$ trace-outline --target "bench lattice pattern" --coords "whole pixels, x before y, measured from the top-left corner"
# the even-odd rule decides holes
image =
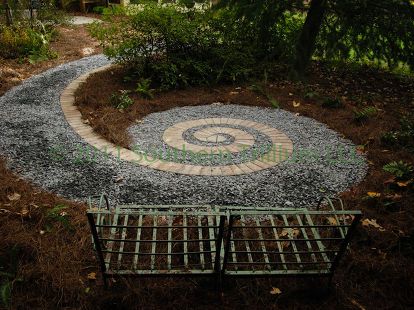
[[[150,206],[132,205],[118,206],[113,210],[102,208],[90,208],[87,214],[104,279],[108,276],[119,275],[198,275],[239,276],[332,275],[346,249],[353,230],[361,218],[361,212],[355,211],[335,210],[332,200],[328,199],[326,205],[331,207],[330,211],[299,209],[275,209],[232,207],[192,206]]]

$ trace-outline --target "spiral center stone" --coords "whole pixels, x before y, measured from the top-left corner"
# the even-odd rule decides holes
[[[207,136],[205,139],[206,143],[207,142],[219,143],[224,142],[227,140],[226,136],[225,136],[222,134],[214,134],[210,136]]]

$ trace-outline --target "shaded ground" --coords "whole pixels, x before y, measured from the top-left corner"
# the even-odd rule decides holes
[[[397,128],[400,114],[413,108],[412,82],[400,80],[387,74],[356,72],[338,72],[323,70],[319,66],[314,68],[310,87],[322,94],[347,96],[345,109],[327,109],[320,107],[320,99],[304,100],[307,87],[285,81],[276,82],[269,90],[280,102],[283,108],[316,118],[343,134],[358,144],[366,144],[364,149],[371,163],[369,174],[363,184],[344,194],[348,207],[362,209],[366,218],[376,219],[385,231],[373,227],[359,226],[348,255],[342,262],[335,277],[332,291],[326,295],[320,288],[323,283],[317,280],[246,280],[230,281],[221,302],[208,280],[152,280],[118,281],[115,287],[108,292],[103,289],[89,237],[89,232],[84,214],[85,206],[61,199],[52,194],[39,190],[5,169],[4,163],[0,163],[0,224],[2,236],[0,240],[0,260],[7,271],[17,267],[17,275],[9,280],[13,283],[12,306],[17,309],[37,308],[44,309],[63,308],[110,309],[157,308],[238,308],[327,309],[408,309],[414,304],[414,258],[414,232],[412,226],[414,217],[412,188],[391,189],[383,182],[390,178],[381,168],[383,164],[392,160],[404,160],[413,162],[413,154],[400,147],[386,148],[379,142],[379,133],[390,128]],[[243,89],[241,95],[229,92],[241,92],[233,86],[210,91],[176,91],[171,95],[163,94],[152,102],[142,101],[130,111],[115,113],[99,99],[111,93],[106,81],[96,86],[102,96],[92,92],[88,98],[92,106],[83,108],[84,113],[93,113],[91,123],[105,115],[121,122],[131,122],[147,113],[163,109],[166,102],[178,105],[192,102],[219,101],[263,105],[269,104],[261,96]],[[352,108],[359,101],[364,101],[381,109],[378,115],[362,124],[352,123]],[[14,68],[22,71],[22,78],[56,64],[52,61],[32,70],[22,70],[26,66],[16,64]],[[67,39],[67,60],[78,58],[76,45],[70,50],[72,36]],[[381,192],[381,198],[376,200],[365,199],[367,191]],[[382,198],[391,194],[396,203],[386,208]],[[53,216],[52,208],[63,203],[67,208],[57,211],[58,216]],[[282,295],[270,295],[271,286],[280,288]],[[2,92],[21,81],[17,80],[1,86]],[[9,259],[12,247],[16,248],[16,258]],[[122,127],[106,127],[109,133],[115,128],[122,132]],[[293,100],[301,104],[293,108]],[[104,108],[96,110],[99,102]],[[137,109],[142,104],[142,111]]]

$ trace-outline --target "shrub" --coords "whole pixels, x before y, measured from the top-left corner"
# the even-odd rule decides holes
[[[32,29],[28,27],[11,27],[5,26],[0,29],[0,56],[7,58],[16,58],[29,55],[32,52],[40,50],[46,45],[48,44],[48,39],[47,35]]]
[[[206,13],[195,11],[182,11],[173,6],[159,6],[155,4],[146,4],[143,10],[134,12],[132,16],[124,16],[122,20],[105,27],[96,24],[91,27],[92,34],[101,41],[106,55],[118,62],[133,68],[137,75],[143,78],[151,79],[154,85],[166,89],[182,87],[192,85],[213,84],[221,82],[232,82],[247,79],[252,73],[255,61],[248,45],[244,45],[239,38],[238,25],[231,20],[226,19],[226,15]]]

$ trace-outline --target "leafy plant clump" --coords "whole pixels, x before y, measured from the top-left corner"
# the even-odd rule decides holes
[[[151,79],[153,87],[168,89],[184,87],[194,85],[208,85],[223,82],[232,82],[247,79],[252,73],[255,61],[249,45],[244,45],[238,32],[237,25],[223,13],[212,14],[212,12],[182,11],[172,6],[159,6],[155,4],[146,4],[142,11],[136,11],[132,16],[124,16],[120,21],[111,23],[107,26],[95,25],[91,27],[92,34],[101,41],[106,55],[122,64],[133,69],[141,79]]]
[[[410,180],[413,176],[413,167],[411,164],[401,161],[394,161],[383,166],[383,170],[391,174],[397,178],[398,180],[407,181],[405,180]]]
[[[46,216],[45,218],[46,222],[45,227],[46,231],[50,232],[53,228],[55,223],[59,223],[66,229],[72,229],[67,212],[64,210],[68,208],[68,207],[64,205],[56,205],[56,206],[46,212]]]
[[[134,102],[129,96],[130,91],[126,90],[120,90],[119,93],[113,93],[111,96],[110,100],[111,104],[117,108],[117,109],[122,110],[126,109],[135,103]]]
[[[403,118],[401,121],[401,126],[399,130],[385,132],[381,137],[381,144],[388,146],[399,146],[404,147],[412,151],[414,150],[414,120],[407,118]]]
[[[354,110],[354,120],[357,122],[362,122],[366,121],[377,114],[378,111],[377,108],[376,108],[372,106],[368,106],[358,110]]]
[[[265,85],[255,84],[253,84],[250,88],[251,90],[256,92],[258,94],[267,98],[267,99],[272,106],[273,108],[278,109],[280,108],[280,104],[278,100],[276,99],[271,95],[269,93],[265,88]]]
[[[150,89],[151,81],[150,79],[141,79],[137,84],[135,91],[144,98],[147,99],[153,99],[154,97],[154,89]]]
[[[43,25],[42,23],[38,22],[36,27],[31,28],[30,26],[23,24],[19,24],[11,26],[0,25],[0,56],[4,58],[23,58],[28,57],[29,62],[32,63],[57,57],[56,53],[50,50],[49,43],[54,35],[54,32]]]
[[[322,101],[322,106],[325,108],[341,108],[343,105],[342,100],[338,98],[327,98]]]

